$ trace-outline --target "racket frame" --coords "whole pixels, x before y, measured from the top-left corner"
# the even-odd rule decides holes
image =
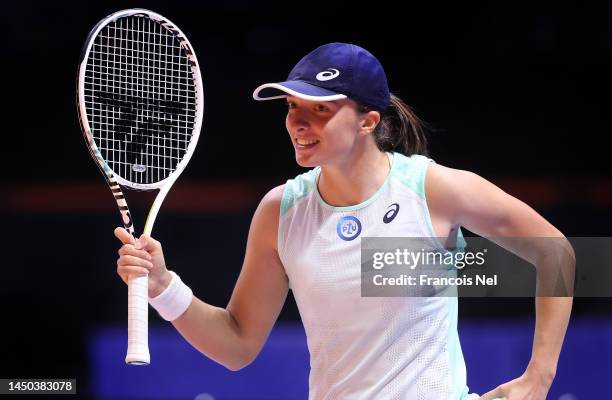
[[[77,83],[77,100],[79,119],[84,137],[89,151],[105,178],[114,197],[121,215],[124,227],[135,238],[134,224],[121,186],[131,189],[141,191],[159,190],[147,216],[142,234],[150,235],[160,207],[173,184],[191,159],[199,138],[203,118],[204,98],[202,79],[197,58],[190,43],[184,34],[174,23],[157,13],[144,9],[128,9],[113,13],[100,21],[89,34],[81,55]],[[194,79],[196,111],[191,139],[183,157],[178,163],[175,170],[165,178],[155,183],[136,183],[126,180],[115,172],[104,159],[94,139],[87,115],[85,104],[85,75],[88,58],[95,39],[102,29],[121,18],[132,17],[144,16],[160,24],[175,35],[189,60],[192,75]],[[131,276],[128,280],[128,346],[125,362],[131,365],[147,365],[151,362],[148,344],[148,277]]]

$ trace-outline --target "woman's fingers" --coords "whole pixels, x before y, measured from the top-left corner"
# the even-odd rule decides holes
[[[162,248],[160,242],[149,236],[150,235],[142,234],[135,242],[135,248],[145,250],[148,252],[154,252]]]
[[[122,255],[117,261],[117,265],[120,266],[122,265],[127,266],[138,266],[143,267],[147,269],[149,269],[153,268],[153,264],[149,261],[142,258],[137,257],[129,255]]]
[[[126,284],[128,283],[128,276],[147,276],[149,271],[148,269],[143,267],[130,265],[129,266],[121,265],[117,267],[117,273]]]
[[[502,386],[499,386],[493,390],[486,393],[482,396],[481,396],[479,400],[505,400],[504,393],[501,387]]]
[[[134,244],[135,240],[133,236],[126,230],[122,227],[116,227],[114,231],[114,235],[124,244]]]
[[[120,256],[124,256],[128,255],[148,260],[151,260],[152,258],[150,254],[147,251],[143,250],[136,249],[134,245],[130,244],[125,244],[119,249],[118,253]]]

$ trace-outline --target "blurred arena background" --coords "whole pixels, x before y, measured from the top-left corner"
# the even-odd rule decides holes
[[[2,5],[4,28],[0,67],[3,78],[0,215],[4,260],[0,282],[3,321],[0,333],[0,378],[77,378],[78,398],[105,399],[306,399],[308,356],[297,310],[290,297],[264,352],[254,364],[235,374],[213,364],[188,346],[170,326],[150,311],[152,366],[145,368],[124,366],[127,288],[115,273],[118,244],[111,231],[121,223],[114,201],[84,145],[76,114],[75,87],[78,57],[89,30],[105,15],[123,8],[142,7],[157,11],[177,24],[188,35],[202,67],[205,95],[205,117],[200,142],[194,157],[163,205],[153,233],[164,245],[167,261],[204,301],[225,307],[241,267],[250,219],[264,192],[301,172],[284,128],[283,102],[257,103],[251,100],[252,90],[261,83],[283,79],[300,57],[321,44],[333,41],[354,42],[372,51],[385,66],[391,90],[402,97],[432,127],[430,153],[437,163],[478,173],[533,207],[568,236],[612,236],[612,182],[605,136],[610,134],[609,74],[612,66],[612,1],[443,3],[437,2],[285,2],[233,0],[222,2],[170,1],[40,2],[23,0]],[[459,329],[466,360],[470,389],[481,393],[521,374],[530,355],[534,313],[532,299],[460,299]],[[602,398],[612,372],[612,301],[607,298],[577,298],[550,399],[567,400]],[[137,210],[139,202],[128,199]]]

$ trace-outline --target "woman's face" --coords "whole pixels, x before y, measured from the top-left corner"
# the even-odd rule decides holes
[[[326,102],[320,101],[309,101],[288,95],[287,99],[288,111],[286,119],[286,127],[292,141],[295,150],[296,160],[299,165],[305,167],[313,167],[319,165],[329,164],[342,159],[354,149],[358,141],[363,139],[363,135],[359,135],[365,117],[358,112],[357,102],[347,99]]]

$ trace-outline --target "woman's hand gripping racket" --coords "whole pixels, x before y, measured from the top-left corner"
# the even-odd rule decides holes
[[[131,9],[114,13],[98,23],[90,33],[83,50],[78,75],[78,108],[81,125],[90,153],[102,171],[115,198],[126,230],[134,236],[134,226],[122,189],[145,190],[159,190],[148,215],[143,233],[149,235],[162,202],[172,185],[186,166],[197,144],[203,117],[203,88],[198,62],[190,44],[178,27],[160,15],[144,9]],[[126,360],[127,364],[146,365],[150,362],[148,346],[148,281],[146,277],[129,277],[128,290],[128,346]]]

